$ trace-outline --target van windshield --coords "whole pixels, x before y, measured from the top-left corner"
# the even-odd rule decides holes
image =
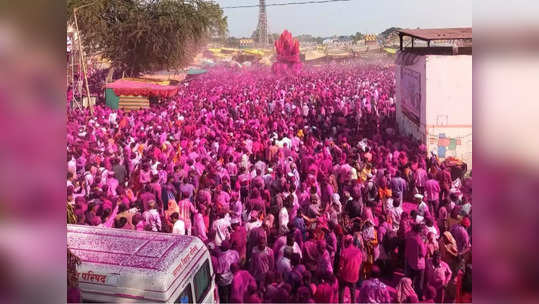
[[[193,303],[192,291],[191,290],[191,284],[188,284],[188,285],[179,296],[176,300],[175,303]]]
[[[194,278],[194,283],[196,302],[201,303],[207,294],[209,290],[211,283],[210,269],[209,260],[207,259],[204,263],[202,267],[199,269]]]

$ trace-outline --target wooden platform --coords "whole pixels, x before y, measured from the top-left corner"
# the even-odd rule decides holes
[[[119,96],[119,102],[118,107],[119,109],[128,110],[136,110],[144,108],[149,108],[150,106],[148,97],[140,96]]]

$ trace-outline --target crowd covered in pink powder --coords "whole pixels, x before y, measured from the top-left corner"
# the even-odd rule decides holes
[[[458,174],[426,149],[425,145],[398,131],[395,112],[395,73],[392,65],[351,63],[346,65],[306,66],[292,75],[275,75],[267,68],[237,69],[217,67],[191,81],[179,84],[178,94],[169,100],[153,103],[150,108],[133,111],[113,110],[97,104],[92,115],[87,109],[67,112],[67,202],[73,210],[78,224],[198,236],[210,249],[220,301],[226,303],[328,303],[347,302],[380,303],[471,302],[471,177]]]

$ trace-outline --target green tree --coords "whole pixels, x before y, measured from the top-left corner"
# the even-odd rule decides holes
[[[228,37],[225,41],[225,45],[228,47],[236,48],[239,47],[240,43],[240,39],[235,37]]]
[[[85,6],[77,10],[77,19],[85,50],[90,53],[97,53],[106,58],[110,59],[114,68],[124,71],[131,76],[136,76],[142,72],[164,69],[175,69],[187,65],[207,42],[210,38],[218,36],[223,37],[227,31],[227,20],[218,4],[201,0],[67,0],[67,7],[68,22],[74,24],[73,8]]]
[[[381,33],[378,35],[384,40],[392,33],[401,29],[403,28],[397,27],[391,27],[385,30]]]
[[[362,33],[358,32],[355,33],[357,34],[353,35],[353,39],[355,43],[356,42],[363,39],[364,37],[364,35]]]
[[[322,44],[325,39],[326,38],[320,37],[314,37],[313,40],[318,44]]]
[[[297,37],[298,41],[303,42],[312,42],[314,41],[314,37],[312,35],[308,34],[301,34],[303,35],[299,35],[295,37],[296,39]]]

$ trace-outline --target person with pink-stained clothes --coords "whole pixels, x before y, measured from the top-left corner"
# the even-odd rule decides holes
[[[343,296],[345,287],[348,287],[352,296],[355,296],[356,285],[359,280],[360,271],[362,263],[362,251],[353,245],[353,238],[351,235],[347,235],[344,239],[344,248],[341,253],[339,266],[338,271],[340,278],[341,282],[339,292],[339,303],[343,303]]]
[[[384,283],[379,280],[380,274],[380,270],[378,266],[374,265],[371,270],[371,278],[367,280],[363,281],[359,293],[359,303],[391,303],[392,301],[388,288]]]
[[[260,238],[257,246],[252,249],[252,254],[249,262],[248,263],[250,272],[257,281],[263,282],[267,273],[274,270],[275,266],[273,250],[266,246],[267,242],[266,238]]]
[[[442,261],[440,257],[439,251],[436,251],[432,257],[426,261],[425,278],[425,285],[435,288],[436,292],[435,303],[444,303],[445,290],[449,283],[452,278],[452,272],[449,266],[446,262]]]
[[[428,179],[425,183],[425,199],[429,205],[432,209],[432,214],[436,214],[438,213],[439,205],[439,197],[441,189],[439,183],[436,179],[433,178],[431,174],[429,174]]]
[[[249,289],[257,289],[257,284],[254,278],[249,272],[245,270],[241,270],[238,263],[235,263],[230,266],[233,276],[230,297],[230,303],[245,303],[245,299],[248,294],[247,293]]]
[[[193,204],[190,200],[186,198],[179,201],[178,204],[179,214],[179,218],[184,221],[188,235],[191,235],[192,230],[192,226],[191,215],[197,212],[197,211]]]
[[[427,252],[427,247],[422,238],[422,228],[420,224],[413,224],[411,232],[406,236],[405,243],[405,251],[406,275],[412,279],[414,283],[414,287],[420,299],[422,298],[422,294],[425,269],[425,259]]]
[[[192,235],[198,237],[204,242],[208,241],[207,233],[208,229],[205,224],[204,219],[204,215],[207,211],[206,207],[203,205],[201,205],[199,211],[195,212],[193,218]]]

